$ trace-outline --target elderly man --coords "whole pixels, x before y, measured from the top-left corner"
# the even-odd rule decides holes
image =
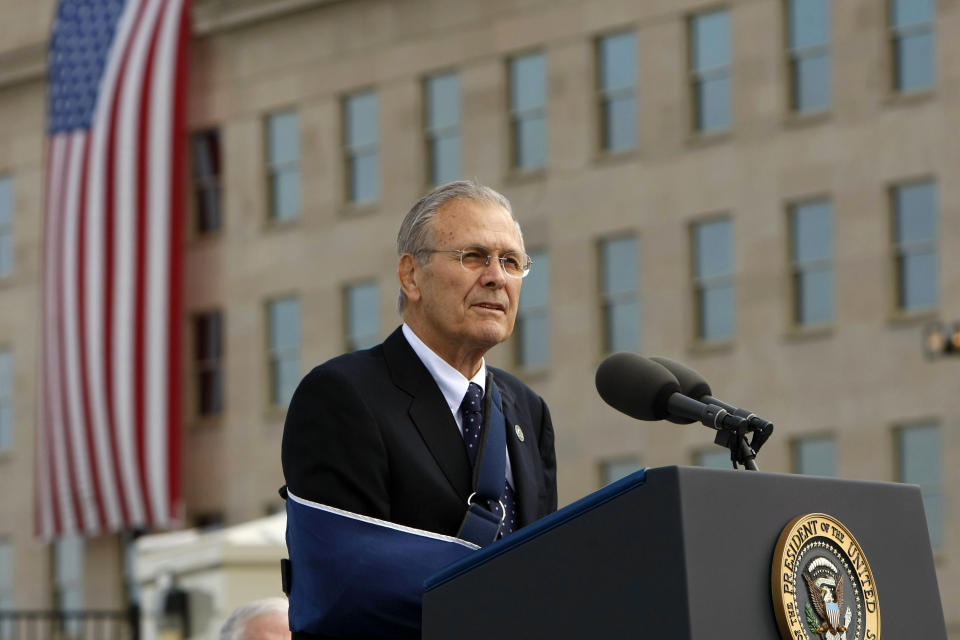
[[[441,185],[415,204],[403,220],[398,237],[401,326],[377,347],[339,356],[312,370],[299,385],[290,404],[283,435],[282,462],[288,489],[295,496],[350,512],[454,537],[460,530],[474,486],[473,464],[484,441],[478,433],[486,423],[480,410],[488,393],[499,399],[504,421],[506,459],[501,500],[491,502],[491,510],[504,509],[501,536],[557,509],[554,433],[548,409],[542,398],[509,373],[485,365],[484,353],[512,335],[522,279],[531,268],[520,230],[505,196],[469,180]]]

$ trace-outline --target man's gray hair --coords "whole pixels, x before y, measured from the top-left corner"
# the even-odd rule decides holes
[[[429,248],[432,241],[431,232],[431,222],[438,211],[449,202],[459,199],[466,199],[499,206],[506,210],[514,221],[523,247],[522,231],[513,214],[511,205],[508,199],[497,191],[474,180],[459,180],[440,185],[423,197],[409,210],[401,224],[397,238],[397,247],[398,255],[411,254],[423,264],[427,263],[431,257],[422,250]],[[398,311],[402,313],[406,300],[406,296],[401,287],[398,302]]]
[[[288,602],[286,598],[279,597],[256,600],[240,606],[228,617],[221,630],[219,640],[246,640],[244,633],[247,623],[260,615],[276,611],[286,615],[288,611]]]

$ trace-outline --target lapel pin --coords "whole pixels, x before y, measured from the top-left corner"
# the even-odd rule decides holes
[[[525,437],[522,429],[520,425],[519,424],[515,424],[514,426],[516,435],[520,442],[524,442],[525,441]]]

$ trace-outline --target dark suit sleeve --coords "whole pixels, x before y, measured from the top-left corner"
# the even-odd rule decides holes
[[[299,497],[353,512],[383,519],[390,519],[388,456],[376,419],[356,387],[344,373],[322,365],[314,369],[302,380],[291,400],[283,432],[281,456],[284,475],[289,490]]]
[[[546,491],[544,503],[548,514],[556,511],[558,504],[557,476],[554,431],[549,410],[543,399],[539,398],[541,409],[541,420],[538,441],[540,457],[543,467],[543,485]]]

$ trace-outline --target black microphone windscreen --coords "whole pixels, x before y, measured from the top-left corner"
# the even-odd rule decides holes
[[[680,391],[680,386],[675,377],[661,365],[634,353],[620,352],[607,357],[599,366],[596,373],[596,387],[602,399],[615,409],[637,419],[646,420],[660,420],[667,417],[667,401],[671,395]]]
[[[711,396],[712,392],[710,386],[702,375],[693,369],[675,361],[663,357],[653,356],[650,359],[660,364],[670,371],[676,378],[680,386],[681,393],[691,398],[699,400],[705,396]]]

